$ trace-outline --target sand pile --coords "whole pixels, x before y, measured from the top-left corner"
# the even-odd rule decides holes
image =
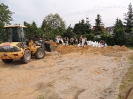
[[[129,49],[127,47],[123,46],[110,46],[101,48],[97,48],[89,46],[84,47],[84,48],[73,45],[66,46],[62,45],[58,45],[55,53],[47,52],[46,53],[46,57],[43,59],[37,60],[34,58],[30,59],[32,60],[27,64],[23,64],[18,60],[14,61],[9,64],[7,64],[3,63],[0,59],[0,99],[117,99],[119,92],[119,87],[121,83],[121,80],[124,75],[128,69],[130,65],[127,55],[132,54],[133,54],[133,51],[128,51]],[[53,41],[51,44],[55,44]],[[92,98],[87,98],[90,97]]]
[[[74,52],[79,52],[84,53],[88,52],[99,53],[105,54],[106,53],[111,53],[124,51],[128,51],[129,49],[127,47],[123,46],[112,46],[102,47],[98,48],[89,46],[84,47],[80,47],[72,45],[67,46],[63,45],[58,45],[57,49],[55,50],[58,52],[62,54],[64,54]]]

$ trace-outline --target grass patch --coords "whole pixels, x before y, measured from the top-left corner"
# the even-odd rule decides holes
[[[36,99],[60,99],[58,95],[53,95],[55,94],[49,96],[45,95],[41,95]]]
[[[127,46],[129,49],[133,50],[133,46]]]
[[[54,89],[49,88],[51,89],[47,88],[46,89],[42,89],[41,92],[42,93],[38,96],[39,97],[35,99],[60,99],[58,94],[57,93],[52,90]]]
[[[128,91],[133,85],[133,55],[130,57],[129,58],[131,61],[131,66],[128,71],[125,75],[122,80],[122,84],[121,84],[119,89],[120,91],[119,96],[118,94],[118,99],[125,99],[123,98],[127,95],[126,94]],[[132,46],[132,48],[133,48],[133,47]]]
[[[36,99],[47,99],[42,95],[41,95]]]

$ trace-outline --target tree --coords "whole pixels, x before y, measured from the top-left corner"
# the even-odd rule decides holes
[[[97,15],[97,19],[96,17],[95,22],[94,31],[96,35],[101,35],[101,34],[103,31],[102,32],[103,28],[102,30],[103,26],[103,25],[101,17],[98,13]]]
[[[5,24],[9,24],[12,19],[12,17],[11,17],[13,14],[14,13],[10,11],[7,5],[5,5],[2,3],[0,3],[0,42],[7,40],[6,39],[6,34],[4,30],[3,29],[3,28]]]
[[[133,26],[131,29],[131,30],[133,34]]]
[[[116,21],[116,22],[114,26],[114,40],[116,45],[124,45],[126,42],[125,29],[125,28],[121,20],[117,18]]]
[[[103,33],[105,34],[102,34],[100,39],[104,40],[107,44],[108,45],[115,45],[114,39],[113,35],[112,35],[107,32]]]
[[[127,40],[126,45],[131,46],[133,46],[133,26],[131,29],[131,33],[129,34],[130,33],[126,33],[126,38]]]
[[[91,30],[91,26],[88,20],[86,24],[83,18],[80,22],[79,20],[79,23],[75,24],[74,29],[73,27],[73,31],[76,35],[80,36],[81,35],[86,35],[90,34]]]
[[[125,21],[126,22],[124,22],[126,27],[126,31],[127,33],[131,33],[132,32],[131,28],[133,27],[133,11],[131,3],[130,3],[128,7],[128,11],[129,12],[125,13],[125,19],[124,17]]]
[[[10,11],[7,5],[4,5],[2,2],[0,5],[0,28],[2,28],[5,24],[9,24],[10,22],[11,20],[12,22],[12,17],[11,17],[13,14],[14,13]]]
[[[72,25],[69,25],[66,30],[66,31],[63,35],[63,37],[66,37],[70,38],[75,36],[75,32],[74,34],[73,29],[71,26]]]
[[[50,38],[54,39],[56,35],[63,35],[63,34],[65,31],[65,21],[63,21],[63,19],[58,15],[60,14],[55,13],[57,14],[50,14],[45,17],[42,23],[42,26],[41,27],[44,32],[45,32],[47,37]]]
[[[34,36],[38,36],[43,37],[41,36],[45,33],[44,32],[40,27],[39,29],[34,21],[33,20],[32,24],[30,24],[25,21],[24,20],[24,25],[27,26],[28,30],[26,31],[29,33],[25,34],[27,38],[33,37]]]

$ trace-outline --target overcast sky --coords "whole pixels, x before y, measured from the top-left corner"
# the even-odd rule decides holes
[[[49,14],[51,13],[53,14],[58,13],[62,19],[66,22],[66,26],[68,26],[71,24],[72,27],[77,23],[83,19],[86,20],[86,17],[89,17],[90,24],[93,26],[95,24],[95,20],[98,13],[99,15],[100,13],[102,21],[105,26],[105,27],[112,26],[114,25],[117,17],[123,21],[124,17],[124,13],[127,13],[128,9],[127,9],[129,4],[131,3],[133,6],[133,0],[0,0],[0,3],[3,3],[9,7],[10,11],[15,12],[12,17],[14,21],[10,22],[13,24],[23,24],[24,21],[31,23],[34,21],[36,22],[38,27],[40,27],[44,18]]]

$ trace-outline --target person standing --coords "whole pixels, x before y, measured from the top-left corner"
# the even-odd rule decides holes
[[[82,44],[82,34],[79,39],[79,43],[81,47]]]
[[[70,44],[73,45],[74,39],[75,38],[70,38]]]
[[[85,38],[83,36],[82,41],[82,45],[80,46],[84,47],[85,42]]]
[[[85,45],[87,45],[87,39],[85,35]]]
[[[78,40],[79,39],[75,38],[75,43],[78,44]]]
[[[105,45],[105,41],[103,40],[101,40],[100,43],[104,48]]]
[[[64,40],[65,45],[67,45],[67,37],[65,37]]]
[[[84,46],[87,45],[87,39],[85,35],[82,39],[82,47],[86,47]]]

